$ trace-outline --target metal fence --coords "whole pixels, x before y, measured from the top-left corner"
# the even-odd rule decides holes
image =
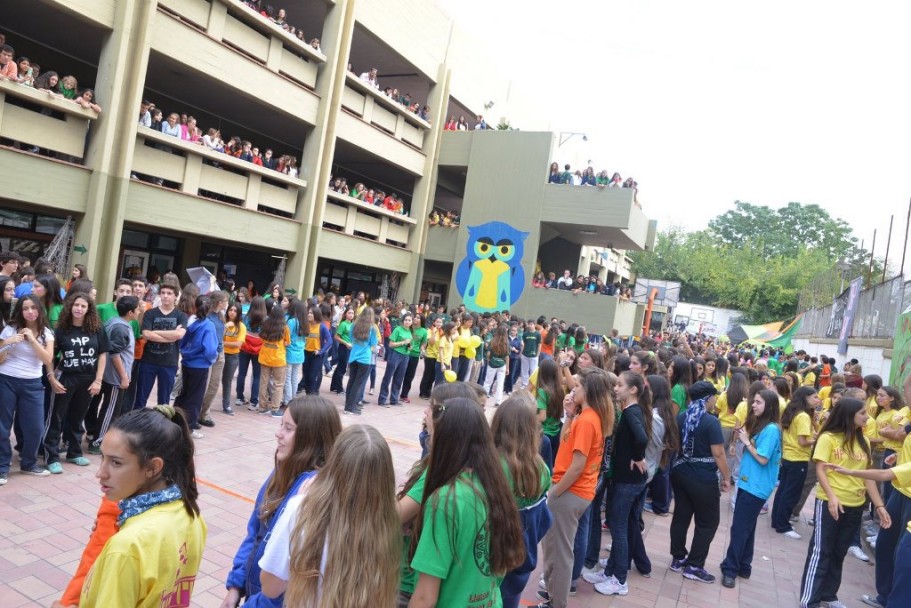
[[[890,339],[894,337],[898,315],[911,304],[911,281],[905,281],[904,277],[900,275],[860,292],[852,326],[848,335],[852,338],[867,338]],[[843,309],[846,301],[847,291],[834,299],[833,303],[826,306],[809,308],[804,312],[799,330],[799,335],[823,338],[836,338],[840,332]]]

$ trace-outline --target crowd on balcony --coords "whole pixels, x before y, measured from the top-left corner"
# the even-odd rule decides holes
[[[264,5],[261,0],[242,0],[243,3],[268,21],[276,25],[305,43],[306,39],[303,29],[299,26],[291,25],[287,20],[287,11],[283,8],[276,9],[271,5]],[[314,50],[321,53],[320,42],[319,38],[312,38],[309,43]]]
[[[220,131],[216,128],[209,128],[204,136],[195,118],[184,113],[171,112],[165,119],[161,109],[157,108],[153,102],[142,100],[138,120],[140,125],[200,146],[213,151],[226,154],[235,158],[296,178],[299,174],[297,158],[289,154],[275,155],[272,149],[268,148],[261,152],[260,148],[237,136],[232,136],[228,141],[223,140]]]
[[[14,47],[7,43],[5,35],[0,34],[0,80],[8,80],[41,91],[46,91],[50,97],[65,99],[73,102],[84,108],[93,110],[99,114],[102,110],[95,98],[94,90],[90,88],[80,90],[77,79],[71,75],[66,75],[61,78],[57,72],[50,70],[42,73],[40,64],[33,62],[30,58],[21,55],[16,58]]]
[[[616,296],[623,300],[630,300],[632,294],[629,286],[618,282],[612,283],[604,283],[595,273],[588,277],[581,274],[574,278],[568,268],[559,279],[553,271],[546,274],[541,270],[536,273],[532,281],[532,288],[555,289],[569,291],[574,295],[583,294],[595,294]]]
[[[430,214],[428,220],[429,226],[458,227],[460,224],[460,217],[454,212],[450,210],[434,208]]]
[[[368,186],[361,182],[357,182],[352,189],[348,184],[347,178],[330,176],[328,189],[342,196],[349,196],[365,203],[399,214],[407,216],[408,212],[405,208],[403,198],[396,193],[388,194],[382,190]]]
[[[360,74],[359,79],[367,85],[378,91],[382,91],[385,96],[406,108],[410,112],[416,115],[423,120],[429,123],[431,121],[429,105],[423,104],[413,99],[409,92],[401,92],[398,88],[390,87],[381,88],[378,82],[378,69],[374,67],[368,71]],[[348,63],[348,71],[355,75],[352,65]]]
[[[464,131],[469,130],[469,126],[463,114],[456,120],[454,115],[450,115],[449,119],[444,127],[444,130],[455,131]],[[476,116],[476,120],[473,129],[476,130],[487,130],[491,128],[481,114]]]
[[[572,171],[571,165],[567,163],[561,172],[558,162],[552,162],[549,169],[548,183],[553,184],[577,186],[591,186],[599,188],[626,188],[634,190],[634,202],[641,207],[638,200],[638,182],[630,176],[624,180],[619,173],[615,172],[609,176],[608,170],[602,170],[596,174],[594,168],[590,166],[583,170]]]

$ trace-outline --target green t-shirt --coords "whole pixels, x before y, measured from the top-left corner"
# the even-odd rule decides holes
[[[115,302],[108,302],[97,306],[96,309],[102,323],[103,324],[109,320],[118,316]]]
[[[511,475],[506,460],[501,458],[501,463],[508,482],[519,509],[523,509],[535,504],[545,495],[551,486],[552,480],[552,476],[546,465],[541,460],[539,469],[540,485],[541,490],[539,495],[531,498],[524,498],[517,495],[515,489],[514,481]]]
[[[541,335],[538,331],[528,332],[527,331],[523,333],[523,348],[522,355],[526,357],[538,357],[541,340]]]
[[[679,406],[681,412],[686,411],[688,404],[688,396],[685,387],[681,384],[677,384],[672,388],[671,395],[671,400]]]
[[[417,581],[417,574],[411,567],[409,559],[409,555],[411,536],[410,532],[413,526],[408,526],[408,533],[403,534],[403,550],[400,568],[400,590],[409,594],[413,594]],[[422,500],[426,478],[426,469],[425,469],[408,492],[407,497],[420,504]]]
[[[424,508],[422,532],[411,565],[414,570],[441,579],[437,607],[494,608],[503,607],[499,588],[502,578],[490,572],[490,540],[486,524],[487,510],[477,478],[470,473],[461,473],[452,484],[438,489],[428,500]]]
[[[551,437],[556,436],[559,434],[562,427],[560,419],[555,419],[548,417],[542,422],[542,429],[545,434]],[[546,391],[542,388],[538,388],[536,392],[537,400],[537,409],[547,411],[548,401]]]
[[[584,352],[585,348],[585,342],[576,343],[575,339],[573,339],[573,342],[572,347],[578,356]]]
[[[399,325],[392,332],[389,340],[390,344],[394,342],[401,342],[407,339],[413,342],[413,338],[411,330]],[[403,345],[392,347],[394,351],[404,355],[408,354],[409,345]]]
[[[48,320],[50,327],[56,328],[61,313],[63,308],[63,304],[57,304],[53,305],[48,313]]]
[[[351,322],[346,319],[339,323],[336,334],[340,340],[349,344],[352,344],[351,333],[352,322]]]
[[[569,338],[567,334],[561,333],[556,340],[556,349],[561,350],[565,348],[568,337]]]
[[[777,358],[771,357],[768,361],[768,365],[769,369],[775,372],[776,376],[780,376],[782,372],[782,364]]]
[[[412,328],[413,339],[408,354],[411,357],[420,357],[421,347],[427,342],[428,336],[428,329],[421,327],[416,328]]]

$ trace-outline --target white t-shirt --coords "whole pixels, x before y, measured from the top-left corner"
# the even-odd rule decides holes
[[[33,347],[27,340],[23,341],[10,347],[7,351],[7,356],[5,360],[0,366],[0,374],[23,379],[31,379],[40,378],[42,374],[42,363]],[[0,340],[5,340],[15,335],[18,331],[13,326],[7,325],[0,333]],[[45,328],[43,337],[38,338],[39,343],[54,343],[54,334],[49,328]]]
[[[273,527],[259,565],[262,570],[286,582],[290,579],[290,562],[291,534],[295,525],[299,508],[306,494],[298,494],[288,499],[285,508]],[[321,576],[325,569],[328,551],[328,543],[325,539],[320,567]]]

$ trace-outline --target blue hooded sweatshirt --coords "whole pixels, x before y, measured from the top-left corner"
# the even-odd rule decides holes
[[[208,319],[200,319],[189,326],[186,333],[179,343],[180,352],[182,356],[182,364],[190,368],[209,368],[216,361],[218,354],[218,341],[213,323]]]

